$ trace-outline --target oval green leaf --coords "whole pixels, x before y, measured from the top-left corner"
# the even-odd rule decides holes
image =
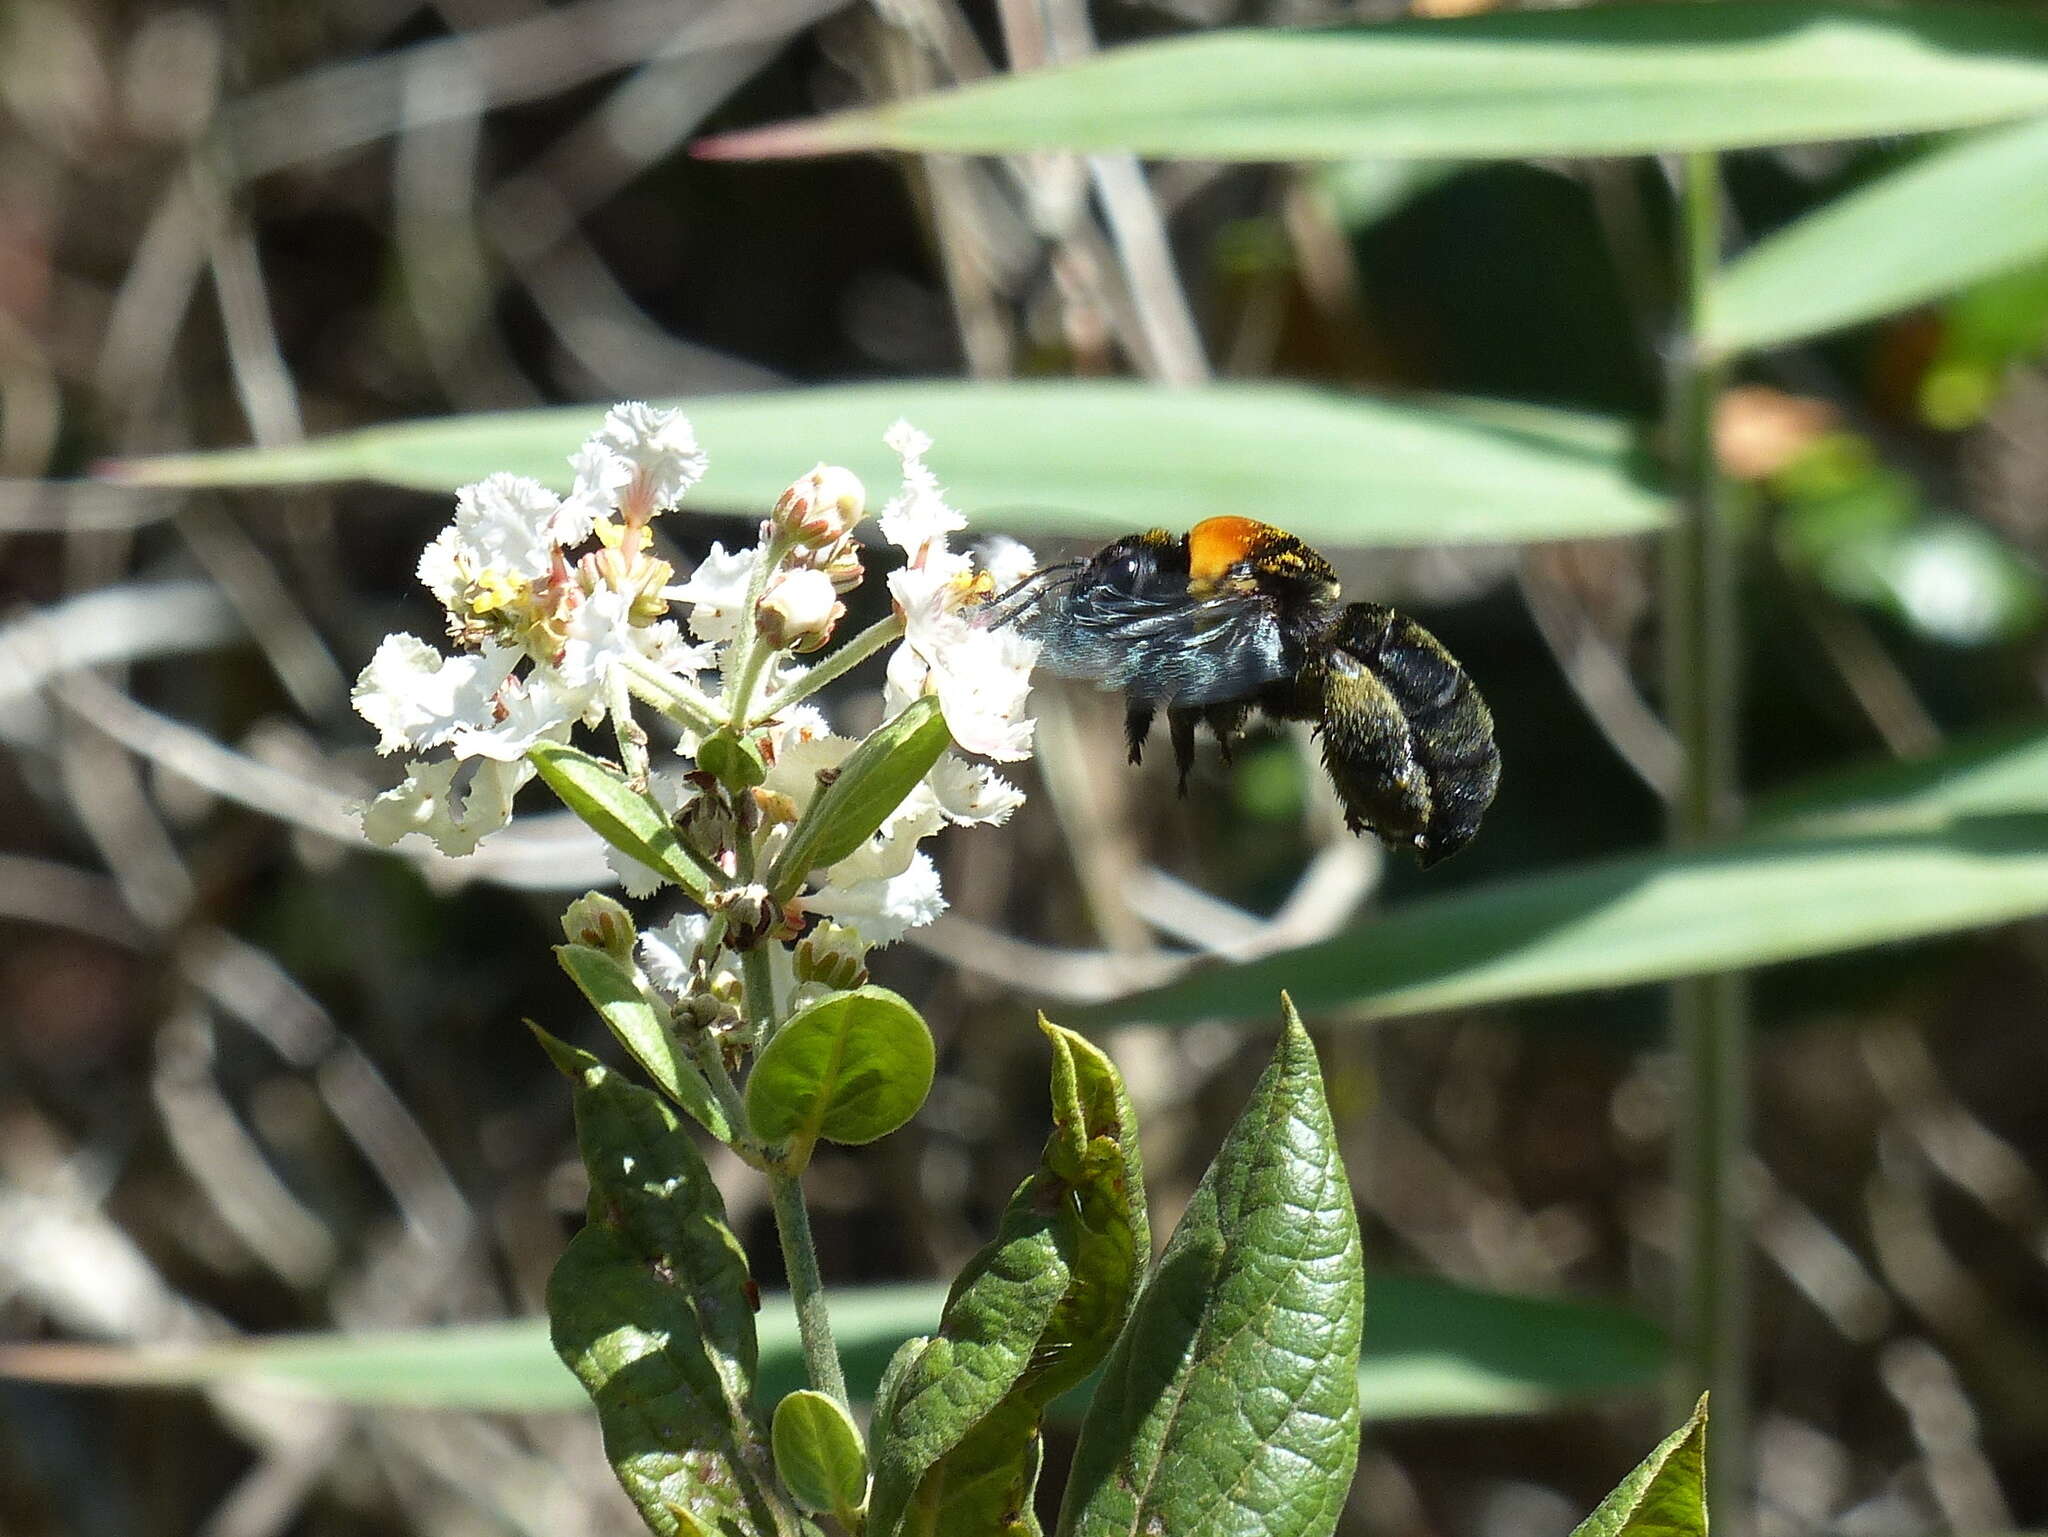
[[[949,495],[981,526],[1099,540],[1153,526],[1182,528],[1213,514],[1278,519],[1304,539],[1330,545],[1427,545],[1584,537],[1651,531],[1663,521],[1663,498],[1637,484],[1632,430],[1608,419],[1526,406],[1451,400],[1399,402],[1291,386],[1245,383],[1166,391],[1132,381],[916,382],[679,399],[710,459],[708,473],[684,505],[693,510],[766,509],[804,465],[816,459],[849,467],[872,488],[896,485],[901,466],[881,440],[892,422],[905,417],[932,436]],[[367,478],[444,493],[503,469],[566,488],[568,456],[602,418],[598,406],[405,422],[292,445],[123,462],[106,473],[132,483],[195,485],[288,484]]]
[[[782,1398],[773,1415],[771,1436],[777,1471],[799,1504],[810,1510],[840,1516],[843,1522],[865,1502],[868,1476],[867,1456],[860,1433],[847,1411],[828,1395],[804,1388]]]
[[[1782,344],[1900,310],[2048,255],[2048,117],[1953,142],[1772,234],[1721,271],[1709,287],[1706,345],[1722,353]]]
[[[1259,1018],[1273,992],[1287,986],[1303,1007],[1351,1022],[1743,968],[1949,932],[2048,911],[2048,736],[1995,749],[1969,748],[1793,798],[1799,816],[1777,818],[1718,848],[1647,853],[1599,861],[1403,904],[1322,942],[1237,965],[1198,970],[1162,987],[1076,1013],[1092,1021],[1132,1018],[1164,1023]]]
[[[726,1221],[722,1199],[692,1140],[663,1100],[619,1077],[595,1058],[535,1030],[536,1037],[573,1085],[578,1143],[591,1182],[587,1219],[549,1276],[547,1295],[553,1345],[597,1405],[607,1458],[644,1520],[663,1537],[688,1537],[695,1531],[743,1531],[763,1537],[799,1537],[802,1524],[772,1479],[767,1437],[754,1409],[757,1354],[752,1287],[744,1254]]]
[[[1112,1353],[1081,1433],[1058,1528],[1063,1537],[1125,1537],[1138,1532],[1201,1533],[1215,1537],[1329,1537],[1343,1507],[1358,1457],[1358,1370],[1366,1284],[1358,1224],[1312,1044],[1285,998],[1282,1042],[1176,1228]]]
[[[934,1071],[934,1046],[927,1026],[910,1003],[884,988],[866,986],[828,997],[798,1012],[782,1025],[756,1059],[744,1095],[753,1132],[767,1143],[785,1143],[804,1154],[820,1138],[844,1144],[868,1143],[899,1128],[913,1116],[930,1090]]]
[[[582,750],[556,743],[540,743],[529,750],[528,757],[543,780],[572,812],[610,845],[671,881],[701,905],[710,894],[709,877],[686,855],[665,812],[647,791],[632,789],[621,769]]]
[[[937,699],[928,696],[916,700],[863,739],[841,765],[834,780],[817,795],[788,838],[766,881],[777,902],[786,902],[800,890],[811,870],[835,864],[860,848],[923,779],[952,742]]]
[[[937,1337],[905,1344],[878,1388],[873,1426],[876,1474],[869,1516],[869,1537],[897,1537],[898,1533],[1025,1533],[1039,1530],[1030,1514],[1042,1456],[1041,1421],[1052,1401],[1081,1382],[1105,1356],[1127,1319],[1151,1250],[1135,1116],[1119,1074],[1100,1048],[1040,1018],[1053,1051],[1053,1125],[1038,1171],[1011,1196],[995,1238],[972,1258],[948,1296]]]
[[[581,944],[565,944],[554,947],[559,963],[613,1033],[663,1091],[717,1139],[729,1143],[734,1139],[731,1125],[696,1068],[682,1052],[650,998],[641,989],[631,969],[603,950]]]
[[[1118,48],[1070,65],[1011,75],[830,118],[720,136],[698,150],[719,157],[791,156],[876,148],[996,154],[1038,149],[1129,151],[1156,158],[1291,160],[1355,157],[1514,158],[1733,149],[1983,124],[2048,111],[2048,20],[2035,9],[1920,5],[1880,9],[1823,3],[1604,5],[1319,30],[1221,31]]]

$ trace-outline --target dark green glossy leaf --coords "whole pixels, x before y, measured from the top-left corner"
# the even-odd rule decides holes
[[[951,737],[935,697],[919,698],[871,733],[845,758],[832,782],[815,797],[784,846],[766,882],[778,901],[786,901],[800,890],[810,871],[836,863],[861,848],[922,780],[951,744]]]
[[[1112,1063],[1090,1042],[1040,1020],[1053,1046],[1053,1128],[1038,1171],[1012,1196],[997,1237],[971,1261],[949,1295],[937,1338],[910,1342],[892,1363],[877,1400],[873,1432],[876,1474],[868,1521],[871,1537],[900,1533],[1023,1534],[1038,1532],[1031,1499],[1041,1455],[1039,1423],[1050,1401],[1083,1380],[1103,1358],[1126,1319],[1150,1251],[1134,1113]]]
[[[579,749],[556,743],[541,743],[529,750],[528,758],[559,799],[607,843],[673,882],[700,905],[710,895],[708,875],[686,855],[665,812],[647,791],[634,789],[620,768]]]
[[[833,1397],[804,1388],[786,1395],[777,1406],[772,1422],[772,1442],[778,1473],[799,1503],[810,1510],[838,1515],[844,1523],[865,1501],[868,1478],[867,1458],[860,1433],[846,1410]]]
[[[1597,1303],[1500,1295],[1423,1277],[1388,1275],[1375,1278],[1373,1319],[1359,1373],[1362,1410],[1368,1420],[1533,1413],[1608,1393],[1646,1391],[1659,1380],[1668,1359],[1666,1340],[1655,1326],[1632,1313]],[[64,1344],[0,1346],[0,1373],[57,1382],[161,1389],[259,1379],[309,1395],[357,1405],[526,1413],[584,1409],[588,1398],[550,1350],[545,1319],[515,1320],[360,1334],[283,1335],[181,1350]],[[886,1365],[904,1341],[935,1326],[947,1288],[923,1283],[833,1289],[832,1319],[856,1399],[870,1399]],[[769,1294],[759,1316],[761,1400],[795,1390],[807,1380],[788,1296]],[[1081,1417],[1089,1384],[1060,1399],[1052,1412]]]
[[[2048,911],[2048,736],[1988,751],[1972,747],[1875,775],[1882,792],[1865,798],[1849,785],[1797,794],[1800,817],[1777,817],[1727,845],[1696,851],[1660,851],[1598,861],[1401,904],[1328,940],[1239,965],[1204,968],[1157,989],[1081,1012],[1089,1020],[1133,1018],[1161,1022],[1259,1018],[1273,992],[1287,986],[1303,1007],[1355,1021],[1755,966],[1964,929]]]
[[[1295,160],[1360,157],[1507,158],[1713,150],[1880,135],[1988,123],[2048,111],[2048,21],[2034,7],[1940,6],[1872,7],[1837,3],[1608,4],[1317,30],[1225,30],[1116,48],[1071,64],[1015,74],[816,120],[724,135],[699,146],[699,153],[724,157],[807,155],[873,148],[993,154],[1030,150],[1129,151],[1156,158]]]
[[[1633,432],[1615,420],[1499,402],[1376,399],[1292,386],[1237,383],[1170,391],[1128,381],[928,381],[680,399],[711,462],[687,509],[762,512],[811,461],[846,465],[877,491],[896,485],[901,469],[882,437],[894,420],[906,417],[935,440],[932,463],[976,526],[1101,540],[1148,526],[1186,527],[1211,514],[1277,519],[1308,541],[1332,545],[1433,545],[1464,541],[1502,542],[1644,532],[1662,523],[1663,499],[1636,483]],[[603,417],[599,406],[397,423],[295,445],[125,462],[106,473],[137,484],[268,485],[368,478],[444,493],[503,469],[567,488],[567,457]]]
[[[1918,304],[2048,255],[2048,138],[2048,118],[1961,139],[1827,205],[1767,237],[1721,270],[1710,286],[1706,341],[1721,352],[1783,344]]]
[[[1574,1529],[1573,1537],[1709,1537],[1705,1489],[1705,1458],[1707,1427],[1707,1399],[1701,1398],[1688,1422],[1668,1437],[1630,1473],[1587,1519]]]
[[[1312,1044],[1290,1004],[1283,999],[1285,1025],[1279,1048],[1181,1219],[1112,1354],[1081,1434],[1058,1530],[1066,1537],[1162,1532],[1221,1537],[1325,1537],[1336,1527],[1358,1455],[1358,1362],[1365,1301],[1364,1272],[1357,1220]]]
[[[846,1144],[866,1143],[895,1131],[913,1116],[930,1091],[934,1070],[934,1045],[924,1020],[905,999],[881,987],[867,986],[831,995],[793,1014],[777,1031],[757,1058],[746,1084],[746,1103],[752,1131],[766,1143],[787,1143],[800,1167],[819,1138]]]
[[[681,1050],[651,998],[641,990],[631,969],[604,950],[581,944],[563,944],[554,949],[560,964],[618,1039],[664,1092],[720,1141],[732,1141],[732,1127],[698,1071]]]
[[[547,1289],[553,1346],[597,1405],[608,1460],[649,1526],[664,1537],[692,1537],[696,1530],[761,1537],[795,1537],[802,1527],[774,1481],[770,1449],[753,1404],[757,1350],[746,1259],[725,1220],[722,1200],[689,1136],[663,1099],[618,1077],[596,1059],[535,1031],[573,1086],[579,1144],[591,1183],[587,1221],[555,1267]]]

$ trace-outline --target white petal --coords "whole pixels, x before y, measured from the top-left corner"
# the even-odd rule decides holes
[[[450,735],[450,744],[457,757],[478,757],[507,763],[518,761],[533,745],[544,740],[565,741],[573,724],[583,716],[592,691],[567,689],[549,672],[537,669],[522,679],[508,680],[498,693],[494,715],[484,725],[459,727]]]
[[[903,873],[889,880],[870,881],[850,886],[829,885],[801,901],[806,910],[829,916],[855,929],[863,941],[874,947],[896,942],[911,928],[931,923],[946,909],[938,874],[929,856],[918,853]]]
[[[706,641],[730,641],[738,635],[745,599],[761,551],[753,547],[728,553],[715,542],[685,583],[663,590],[669,600],[692,606],[689,621],[691,632]]]
[[[422,749],[447,743],[461,729],[483,726],[495,717],[495,697],[521,656],[515,649],[493,646],[477,653],[448,657],[409,634],[387,635],[358,678],[350,699],[359,714],[379,731],[378,752],[389,753],[402,748]]]
[[[590,442],[609,448],[646,479],[652,502],[657,509],[673,508],[687,490],[703,476],[707,463],[686,417],[678,411],[655,408],[640,402],[627,402],[614,407]]]
[[[701,913],[683,913],[659,927],[641,932],[638,950],[640,963],[656,986],[671,997],[679,997],[689,989],[696,953],[709,929],[709,918]]]
[[[1024,800],[1024,795],[985,764],[971,762],[949,753],[938,760],[926,781],[947,820],[958,825],[1001,825]]]

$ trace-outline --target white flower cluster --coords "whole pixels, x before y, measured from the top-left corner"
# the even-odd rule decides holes
[[[497,475],[460,491],[455,520],[425,551],[418,572],[446,609],[457,653],[448,656],[409,634],[388,636],[355,686],[355,707],[380,733],[380,752],[409,751],[405,781],[364,808],[365,834],[382,845],[419,832],[447,854],[462,855],[509,820],[514,794],[534,773],[527,750],[610,720],[630,768],[642,732],[630,716],[636,700],[669,717],[685,757],[715,734],[742,735],[760,755],[766,775],[739,816],[725,788],[689,769],[645,771],[645,783],[704,862],[725,872],[713,935],[757,924],[761,934],[793,939],[811,914],[834,920],[869,945],[890,943],[944,910],[936,869],[917,844],[946,824],[1002,823],[1023,797],[986,765],[947,753],[860,850],[814,876],[782,912],[761,912],[765,891],[739,881],[739,839],[751,839],[744,868],[769,869],[792,828],[858,744],[833,732],[806,696],[841,671],[827,654],[812,668],[794,659],[826,646],[863,571],[852,531],[865,509],[860,483],[846,471],[821,465],[786,491],[752,548],[728,552],[716,544],[681,584],[652,552],[647,528],[702,475],[705,461],[681,415],[634,404],[618,406],[571,460],[575,480],[565,498],[524,477]],[[979,564],[947,543],[964,525],[923,460],[930,441],[900,422],[886,438],[902,457],[904,486],[879,517],[880,531],[907,559],[889,578],[893,617],[850,644],[854,661],[901,632],[886,669],[885,709],[892,716],[920,696],[935,695],[956,745],[982,757],[1011,762],[1031,754],[1032,722],[1023,712],[1037,646],[1012,630],[977,627],[973,608],[1031,567],[1030,553],[1011,541],[995,541]],[[670,934],[658,969],[674,970],[703,936],[696,919]],[[612,861],[631,895],[651,895],[661,877],[614,850]]]

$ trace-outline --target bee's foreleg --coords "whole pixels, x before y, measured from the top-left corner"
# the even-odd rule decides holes
[[[1187,780],[1195,757],[1195,733],[1203,713],[1200,707],[1168,709],[1167,716],[1171,741],[1178,773],[1177,792],[1184,798],[1187,792]]]
[[[1154,706],[1147,704],[1130,704],[1127,709],[1125,720],[1125,732],[1129,764],[1137,765],[1142,762],[1143,747],[1151,729],[1155,714]]]

